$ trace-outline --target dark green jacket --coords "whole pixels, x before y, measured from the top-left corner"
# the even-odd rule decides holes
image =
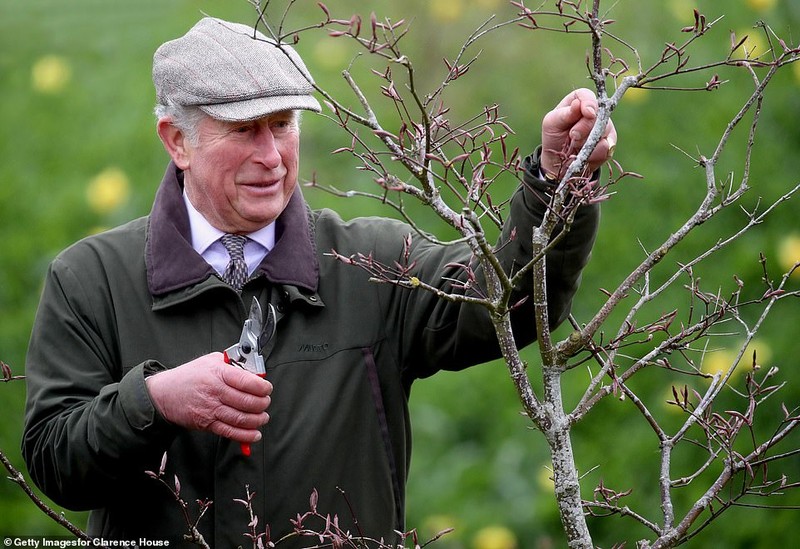
[[[292,519],[308,510],[312,490],[319,492],[319,512],[336,514],[345,529],[388,540],[404,527],[405,485],[412,445],[407,402],[412,381],[440,370],[458,370],[499,356],[497,343],[485,309],[444,301],[425,291],[369,282],[367,273],[329,257],[331,249],[343,255],[370,253],[386,265],[402,258],[404,237],[413,232],[406,224],[376,217],[344,221],[329,210],[310,212],[298,191],[278,221],[277,243],[239,295],[222,281],[189,244],[189,222],[181,196],[181,174],[170,164],[149,216],[74,244],[52,261],[31,339],[26,368],[28,395],[23,451],[32,479],[55,502],[69,509],[90,510],[89,533],[109,539],[169,539],[178,548],[187,529],[180,507],[165,487],[144,473],[158,470],[163,452],[168,452],[167,483],[177,474],[190,516],[196,517],[197,500],[214,500],[198,527],[213,548],[247,546],[248,511],[233,499],[244,499],[247,485],[255,494],[253,504],[260,528],[269,523],[274,540],[293,530]],[[280,311],[275,344],[266,358],[268,377],[274,385],[270,419],[250,458],[243,457],[237,444],[204,432],[187,432],[167,423],[154,409],[144,382],[146,372],[176,366],[237,341],[253,295]],[[565,319],[595,238],[599,212],[595,206],[582,208],[568,237],[548,257],[548,289],[554,322]],[[499,254],[508,270],[529,258],[531,227],[538,222],[546,205],[534,191],[520,187],[513,198]],[[449,290],[448,278],[463,278],[465,272],[453,265],[471,260],[467,246],[438,247],[414,235],[411,251],[415,277]],[[530,311],[524,306],[516,314],[515,335],[522,344],[536,339]],[[541,189],[545,183],[526,174],[527,182]],[[285,546],[304,547],[317,541],[313,538]],[[324,530],[324,523],[307,522],[307,526]]]

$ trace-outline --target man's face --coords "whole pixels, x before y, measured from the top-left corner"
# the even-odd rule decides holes
[[[286,111],[248,122],[228,122],[206,117],[199,123],[197,143],[185,143],[185,156],[181,166],[184,171],[184,182],[187,195],[194,206],[213,226],[227,233],[249,233],[264,227],[276,219],[285,208],[296,187],[299,153],[299,130],[296,117],[292,112]]]

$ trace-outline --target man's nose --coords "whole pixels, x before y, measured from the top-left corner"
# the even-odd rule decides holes
[[[258,132],[256,139],[256,150],[254,156],[255,160],[263,164],[270,169],[276,168],[281,164],[282,160],[275,138],[270,129],[264,128]]]

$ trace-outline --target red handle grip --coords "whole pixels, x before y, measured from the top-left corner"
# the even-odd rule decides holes
[[[247,457],[251,456],[251,448],[249,443],[241,443],[240,447],[243,455]],[[255,374],[263,379],[266,378],[266,373],[261,374]],[[226,363],[231,363],[228,360],[227,354],[225,354]]]

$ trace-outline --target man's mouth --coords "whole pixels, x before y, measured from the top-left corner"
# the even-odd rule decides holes
[[[283,179],[282,178],[278,179],[274,179],[241,183],[240,185],[251,190],[256,192],[263,191],[269,191],[281,186]]]

